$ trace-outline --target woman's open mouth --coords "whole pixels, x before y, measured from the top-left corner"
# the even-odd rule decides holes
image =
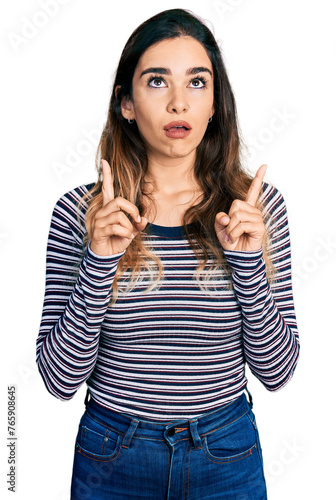
[[[190,134],[191,128],[190,124],[184,121],[175,121],[168,124],[164,127],[164,131],[167,137],[174,138],[183,138]]]

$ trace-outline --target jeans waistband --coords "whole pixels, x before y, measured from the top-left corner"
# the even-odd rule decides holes
[[[172,445],[181,440],[188,439],[192,439],[194,443],[195,448],[201,448],[201,437],[219,428],[226,426],[230,424],[245,414],[252,406],[252,399],[249,392],[249,402],[244,392],[242,395],[230,403],[193,419],[170,420],[166,422],[146,420],[113,411],[100,405],[90,398],[86,405],[86,410],[89,416],[102,425],[119,433],[123,436],[123,447],[128,448],[133,437],[135,438],[155,440],[166,440]]]

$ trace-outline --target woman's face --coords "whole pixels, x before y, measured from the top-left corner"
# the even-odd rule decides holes
[[[141,57],[136,68],[133,79],[133,95],[131,100],[124,99],[122,105],[123,117],[130,119],[135,119],[141,136],[146,146],[149,160],[154,158],[158,161],[164,161],[170,158],[183,158],[188,157],[195,158],[196,150],[204,135],[210,118],[214,112],[213,67],[204,47],[195,39],[190,36],[164,40],[150,47]]]

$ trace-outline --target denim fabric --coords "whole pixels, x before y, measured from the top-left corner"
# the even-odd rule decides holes
[[[217,499],[236,500],[267,500],[261,450],[256,422],[252,409],[252,401],[248,402],[246,397],[243,393],[239,398],[215,411],[192,420],[187,420],[164,422],[142,420],[126,415],[113,412],[90,400],[81,419],[75,447],[75,452],[71,491],[71,500],[143,499],[168,500],[213,500]]]

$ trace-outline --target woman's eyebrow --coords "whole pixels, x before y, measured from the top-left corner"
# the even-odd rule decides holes
[[[208,72],[212,77],[212,72],[209,68],[205,67],[195,67],[193,68],[189,68],[186,72],[187,75],[200,73],[203,72]]]
[[[166,75],[170,75],[172,74],[170,69],[162,67],[153,67],[146,69],[140,74],[140,78],[144,75],[149,73],[153,73]],[[208,72],[212,77],[212,71],[208,68],[202,66],[200,67],[196,67],[190,68],[186,70],[186,75],[196,74],[199,73],[204,72]]]

